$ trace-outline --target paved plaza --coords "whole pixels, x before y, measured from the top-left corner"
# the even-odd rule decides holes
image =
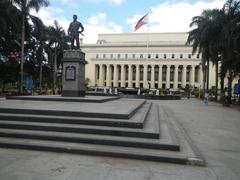
[[[174,101],[148,101],[159,104],[159,108],[165,107],[170,112],[168,115],[176,119],[179,124],[197,147],[207,162],[206,167],[193,166],[187,165],[179,165],[164,163],[137,160],[133,160],[118,158],[100,157],[81,155],[75,155],[60,153],[41,152],[35,151],[7,149],[0,149],[0,180],[7,180],[80,180],[160,180],[212,180],[238,180],[240,176],[240,109],[224,107],[218,104],[210,102],[207,107],[200,101],[195,99]]]

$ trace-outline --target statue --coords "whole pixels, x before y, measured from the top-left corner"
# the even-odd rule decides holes
[[[116,87],[114,90],[114,94],[117,95],[118,95],[118,89]]]
[[[112,88],[109,89],[109,94],[112,94]]]
[[[141,94],[141,90],[139,88],[137,94],[139,97]]]
[[[84,30],[84,29],[83,25],[79,22],[77,20],[77,15],[73,15],[73,22],[71,22],[68,29],[68,33],[70,37],[71,43],[71,49],[74,49],[74,42],[76,39],[77,49],[80,49],[79,34],[79,33],[83,35],[82,33]],[[81,31],[79,31],[79,28],[81,28]]]

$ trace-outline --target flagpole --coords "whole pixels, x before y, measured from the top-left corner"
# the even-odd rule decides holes
[[[147,56],[149,59],[148,55],[149,51],[149,21],[147,24]]]
[[[148,55],[149,53],[149,18],[150,12],[146,13],[148,14],[147,25],[147,59],[149,59]]]

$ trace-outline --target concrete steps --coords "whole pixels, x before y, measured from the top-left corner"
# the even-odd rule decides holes
[[[188,157],[181,153],[172,151],[165,151],[153,150],[138,148],[123,147],[115,146],[88,144],[76,143],[72,143],[52,141],[46,141],[18,138],[16,139],[0,137],[0,147],[18,149],[23,149],[43,151],[58,152],[66,153],[81,154],[90,155],[103,156],[116,157],[134,159],[164,162],[182,164],[189,164]]]
[[[55,123],[72,124],[76,124],[100,126],[118,127],[135,128],[143,128],[144,122],[146,120],[147,116],[152,104],[150,103],[143,103],[138,109],[139,111],[133,115],[128,119],[119,119],[119,117],[115,118],[106,118],[95,117],[71,116],[71,114],[68,116],[64,115],[60,112],[55,115],[51,115],[53,113],[47,114],[49,112],[45,111],[46,116],[45,114],[44,116],[40,111],[35,111],[36,114],[29,114],[28,110],[23,111],[22,109],[16,109],[0,108],[0,120],[16,121],[29,122],[40,122]]]
[[[115,96],[98,96],[92,97],[94,96],[76,97],[63,97],[60,95],[55,95],[47,96],[43,95],[39,95],[37,96],[7,96],[7,99],[16,100],[26,100],[43,101],[52,101],[69,102],[80,102],[97,103],[102,103],[119,99],[121,97]]]
[[[117,157],[145,160],[184,164],[204,165],[203,161],[197,156],[189,143],[184,137],[178,127],[169,117],[169,113],[165,108],[160,108],[155,104],[147,103],[144,101],[125,101],[132,103],[123,111],[113,112],[103,111],[104,113],[99,117],[95,117],[96,113],[100,113],[100,110],[94,110],[95,115],[85,116],[83,109],[71,111],[70,104],[63,104],[66,108],[63,113],[56,108],[49,110],[42,106],[32,108],[28,111],[31,104],[27,103],[27,107],[20,108],[20,103],[16,106],[10,107],[11,103],[6,106],[0,107],[0,147],[8,148],[34,150],[80,154]],[[124,106],[124,99],[118,103],[120,108]],[[107,106],[110,108],[114,104],[112,100]],[[126,117],[118,117],[119,112]],[[54,103],[50,104],[53,108]]]
[[[156,139],[137,138],[127,137],[129,138],[119,136],[99,135],[92,134],[70,133],[52,132],[44,131],[22,130],[4,129],[0,129],[0,137],[17,138],[31,139],[40,140],[46,140],[53,141],[68,142],[79,143],[94,144],[115,146],[130,147],[135,147],[149,149],[157,149],[173,151],[177,151],[181,150],[179,144],[173,144],[173,143],[170,139],[166,140]]]
[[[62,132],[66,132],[92,134],[104,135],[121,136],[143,138],[151,138],[158,139],[160,135],[159,125],[158,118],[156,121],[156,114],[153,109],[151,109],[152,103],[145,103],[141,108],[137,114],[132,118],[127,121],[121,121],[124,122],[129,122],[133,121],[136,123],[141,123],[141,127],[145,126],[143,129],[127,127],[118,127],[119,120],[112,120],[110,122],[116,122],[117,126],[96,126],[95,124],[83,125],[81,123],[82,121],[74,117],[67,117],[67,119],[60,117],[49,117],[43,116],[45,118],[37,117],[38,122],[33,116],[25,116],[25,114],[20,115],[16,116],[16,115],[12,116],[11,114],[0,114],[0,128],[15,129],[32,130],[43,131]],[[102,122],[104,121],[109,122],[110,120],[106,121],[107,120],[98,118],[98,119],[94,121]],[[69,120],[76,121],[73,123],[69,123],[68,124]],[[54,122],[48,122],[50,118]],[[58,120],[59,120],[60,118],[60,124]]]
[[[180,147],[178,143],[173,141],[171,137],[165,135],[165,138],[159,138],[159,131],[160,133],[159,124],[158,108],[155,104],[151,109],[151,104],[148,104],[148,115],[146,118],[145,129],[136,129],[112,127],[95,127],[79,125],[50,123],[9,121],[0,120],[0,137],[22,138],[29,139],[49,140],[56,141],[73,142],[93,144],[109,145],[129,147],[136,147],[150,149],[158,149],[175,151],[179,151]],[[168,134],[167,129],[168,128],[166,123],[162,123],[162,130],[164,134]],[[150,138],[146,132],[150,133],[151,131],[156,133],[157,138]]]
[[[120,100],[110,101],[103,104],[101,103],[90,103],[68,102],[60,102],[48,101],[46,104],[46,101],[36,101],[28,100],[24,101],[20,100],[9,100],[2,106],[0,106],[0,113],[23,114],[41,115],[60,116],[82,117],[97,118],[103,118],[116,119],[127,120],[134,116],[137,111],[144,105],[146,101],[142,100]],[[14,107],[11,105],[14,104]]]

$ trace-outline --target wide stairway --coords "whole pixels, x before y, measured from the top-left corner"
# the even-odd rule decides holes
[[[186,136],[179,126],[171,116],[167,108],[142,100],[119,99],[105,102],[99,102],[53,101],[44,101],[31,99],[25,100],[11,98],[11,100],[0,100],[0,147],[5,148],[23,149],[32,150],[79,154],[116,157],[155,161],[172,163],[198,165],[204,165],[205,163],[201,156]]]

